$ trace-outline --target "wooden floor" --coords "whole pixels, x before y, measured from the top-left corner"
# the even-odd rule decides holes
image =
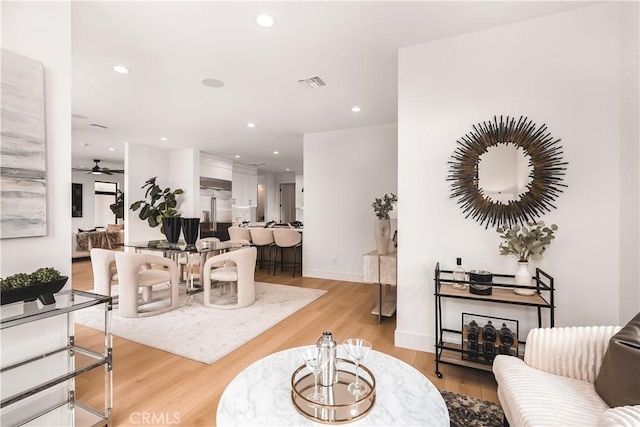
[[[215,426],[218,401],[227,384],[241,371],[256,360],[282,349],[314,343],[324,330],[331,331],[338,341],[351,337],[362,337],[372,342],[374,349],[395,356],[416,368],[440,389],[497,402],[496,383],[491,373],[453,366],[440,365],[445,378],[439,379],[435,376],[434,354],[396,347],[393,343],[396,318],[384,318],[380,325],[376,316],[370,314],[373,302],[371,285],[350,282],[298,277],[292,278],[290,273],[280,273],[275,276],[257,272],[255,280],[294,286],[326,290],[326,294],[249,342],[211,365],[178,356],[117,337],[113,338],[113,364],[114,394],[113,426],[141,424],[146,416],[146,425],[177,424],[184,426]],[[76,381],[77,398],[99,406],[104,394],[101,372],[91,372]],[[90,261],[73,262],[73,285],[75,289],[90,290],[92,286],[92,274]],[[76,340],[97,349],[103,344],[103,336],[94,330],[76,325]]]

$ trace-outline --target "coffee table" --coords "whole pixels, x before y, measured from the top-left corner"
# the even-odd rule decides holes
[[[322,425],[298,413],[292,402],[291,395],[291,375],[303,363],[299,356],[299,348],[292,348],[275,353],[257,361],[238,374],[228,385],[221,397],[218,405],[216,422],[217,426],[273,426],[277,425],[298,426]],[[360,419],[348,424],[362,426],[368,425],[383,426],[449,426],[449,414],[442,396],[437,389],[423,374],[403,361],[384,353],[372,350],[363,363],[372,372],[376,379],[376,401],[369,414]],[[339,345],[338,357],[347,358],[346,351]]]

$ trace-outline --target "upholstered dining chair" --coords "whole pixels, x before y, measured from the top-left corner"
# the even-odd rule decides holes
[[[170,259],[154,255],[125,252],[116,252],[115,257],[119,281],[119,314],[123,317],[145,317],[160,314],[178,308],[179,273],[177,264]],[[169,294],[166,298],[161,296],[154,299],[154,295],[158,296],[160,289],[153,289],[155,285],[169,284]],[[142,301],[138,300],[140,289],[142,289]],[[156,267],[166,267],[167,269]]]
[[[202,279],[204,294],[204,305],[208,307],[222,309],[236,309],[248,306],[255,302],[255,270],[257,254],[257,247],[248,247],[231,251],[210,257],[204,264],[202,275]],[[232,282],[230,295],[233,301],[222,302],[212,301],[212,282]],[[215,269],[215,265],[224,265]]]
[[[236,226],[232,226],[228,228],[228,232],[230,237],[230,240],[244,240],[251,241],[251,234],[248,228],[240,227]]]
[[[274,275],[278,264],[280,265],[281,272],[286,267],[291,266],[293,277],[295,277],[296,270],[299,268],[302,276],[302,234],[294,229],[280,228],[282,229],[274,229],[273,232],[276,249],[279,254],[279,260],[278,258],[278,253],[274,259]],[[287,258],[286,252],[290,252]]]
[[[94,287],[93,292],[97,294],[111,296],[111,287],[118,283],[118,277],[115,259],[115,255],[117,251],[105,249],[92,248],[90,252],[90,257],[92,266]],[[117,299],[117,295],[113,297],[114,303]]]
[[[267,267],[267,273],[270,273],[271,267],[275,265],[274,262],[273,250],[275,245],[273,234],[273,230],[269,228],[250,228],[251,239],[252,243],[258,250],[258,256],[257,260],[259,268]]]

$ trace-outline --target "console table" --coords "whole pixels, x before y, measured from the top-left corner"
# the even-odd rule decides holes
[[[221,426],[281,426],[310,426],[319,424],[298,413],[291,399],[291,377],[295,370],[304,363],[299,356],[299,348],[291,348],[270,355],[254,363],[242,371],[228,384],[219,401],[215,425]],[[363,362],[376,378],[376,400],[369,414],[348,425],[376,425],[383,426],[398,425],[449,426],[449,414],[442,396],[434,385],[420,372],[403,361],[381,352],[371,350]],[[346,358],[346,352],[340,344],[337,352],[338,358]]]
[[[374,308],[371,313],[378,316],[378,321],[380,324],[382,316],[389,317],[393,316],[396,310],[397,299],[396,295],[397,275],[397,252],[392,252],[387,254],[381,255],[375,250],[363,254],[363,282],[377,284],[378,288],[373,292],[375,304]]]

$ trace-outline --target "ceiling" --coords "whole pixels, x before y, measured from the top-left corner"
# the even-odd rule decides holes
[[[496,1],[442,2],[96,2],[72,2],[72,106],[73,118],[73,167],[92,167],[94,159],[102,159],[101,166],[117,169],[124,167],[124,143],[128,142],[171,148],[193,148],[246,165],[259,165],[259,172],[302,172],[303,134],[388,123],[397,121],[397,65],[399,48],[515,22],[590,4],[585,2]],[[253,19],[260,13],[270,13],[277,23],[271,28],[260,28]],[[303,87],[297,80],[319,76],[327,86],[311,89]],[[224,87],[212,88],[202,84],[203,79],[216,79],[224,82]],[[117,74],[111,67],[119,64],[130,68],[131,74]],[[356,105],[363,109],[358,114],[350,110]],[[492,49],[500,46],[487,46],[488,58]],[[248,128],[248,122],[254,122],[258,127]]]

